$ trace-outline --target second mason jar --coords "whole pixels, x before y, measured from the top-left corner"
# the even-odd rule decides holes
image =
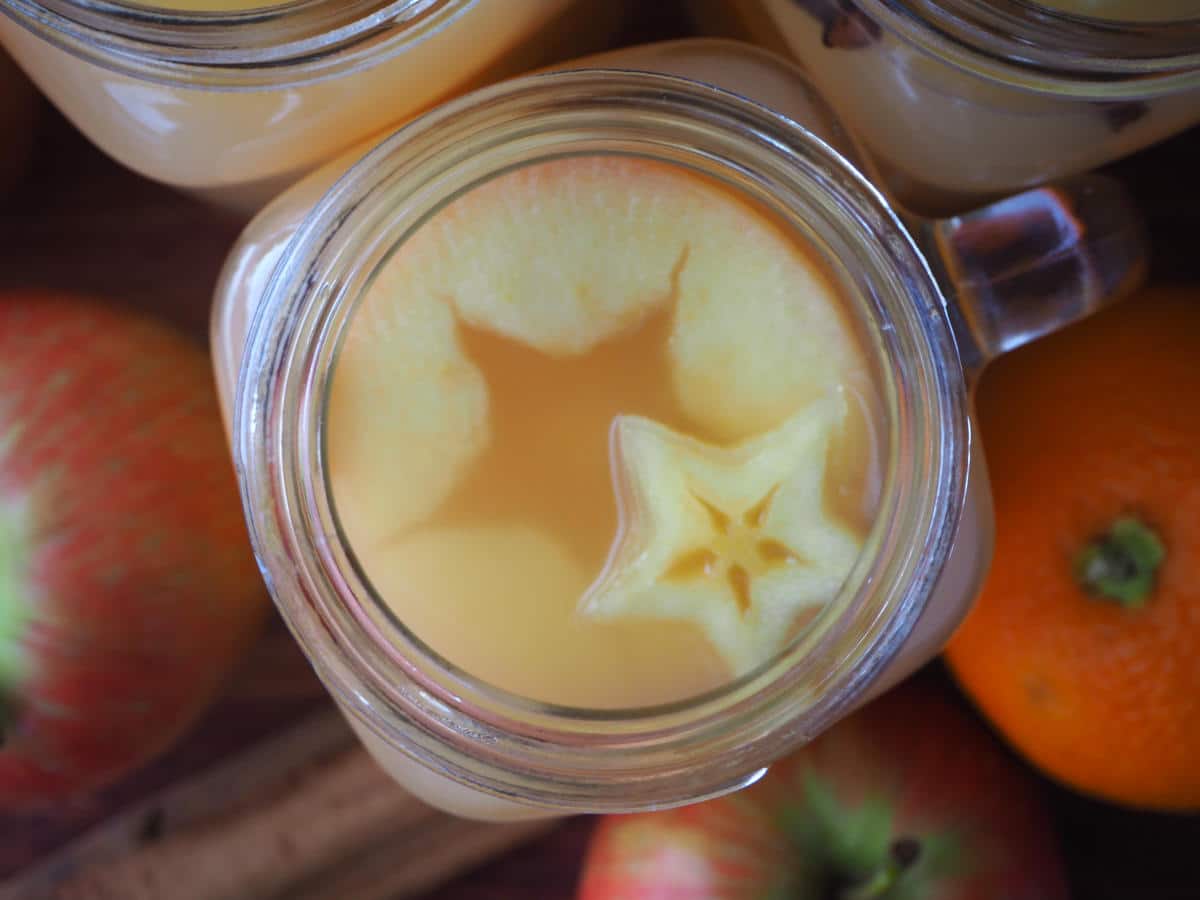
[[[364,155],[341,158],[281,195],[250,224],[228,261],[217,293],[212,335],[215,366],[254,545],[277,605],[334,698],[373,755],[409,790],[452,813],[488,819],[665,807],[718,795],[752,782],[764,767],[929,660],[968,609],[989,562],[993,524],[985,467],[971,424],[972,379],[990,357],[1083,315],[1134,284],[1144,261],[1139,223],[1111,182],[1089,178],[1020,195],[956,220],[902,223],[881,195],[834,149],[845,137],[805,76],[788,62],[744,44],[686,41],[627,50],[475,93],[421,117]]]
[[[966,209],[997,195],[1097,167],[1173,135],[1200,121],[1200,4],[1193,0],[1057,0],[1041,3],[1030,0],[688,0],[697,21],[706,31],[752,40],[796,59],[862,142],[879,181],[899,203],[923,214],[943,215]]]
[[[200,194],[217,203],[251,213],[297,178],[347,147],[457,93],[550,61],[601,48],[622,18],[625,0],[299,0],[258,4],[244,0],[116,2],[101,0],[4,0],[0,7],[0,41],[51,101],[100,148],[142,175]]]

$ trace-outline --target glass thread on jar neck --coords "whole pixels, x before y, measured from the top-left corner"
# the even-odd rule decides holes
[[[1035,91],[1086,96],[1094,93],[1098,99],[1121,99],[1121,95],[1148,97],[1200,86],[1200,17],[1178,22],[1133,22],[1090,19],[1022,0],[854,0],[863,11],[900,38],[975,74]]]
[[[741,98],[665,75],[580,71],[520,79],[451,104],[395,135],[357,164],[320,202],[302,225],[252,324],[237,400],[235,450],[256,549],[284,614],[335,694],[368,726],[421,762],[481,791],[543,805],[591,810],[630,808],[630,778],[639,780],[634,805],[670,805],[725,791],[845,710],[894,654],[912,627],[950,549],[964,490],[969,443],[961,372],[940,296],[926,264],[879,194],[829,148],[795,125]],[[340,335],[376,267],[446,199],[507,168],[559,154],[629,151],[705,170],[783,210],[796,227],[818,238],[854,282],[863,317],[886,323],[875,338],[891,443],[883,502],[866,553],[824,621],[764,669],[704,696],[653,709],[604,711],[552,707],[502,693],[457,670],[384,614],[336,524],[322,454],[323,411]]]
[[[117,0],[1,0],[3,11],[53,44],[91,62],[130,75],[154,81],[224,89],[295,86],[343,74],[400,52],[405,46],[468,10],[478,0],[289,0],[246,10],[191,11],[169,9]]]

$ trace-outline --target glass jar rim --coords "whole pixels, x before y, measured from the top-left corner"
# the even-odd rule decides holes
[[[53,44],[89,62],[141,80],[197,88],[229,90],[275,88],[312,83],[372,65],[397,54],[476,5],[479,0],[289,0],[246,10],[222,11],[180,11],[116,0],[3,0],[3,12]]]
[[[1125,22],[1090,18],[1038,5],[1035,0],[855,0],[865,13],[890,32],[927,53],[987,79],[1042,93],[1109,101],[1128,99],[1146,99],[1200,86],[1200,17],[1176,21]]]
[[[484,792],[551,809],[611,810],[679,804],[724,792],[753,778],[757,770],[842,714],[890,661],[912,629],[950,551],[962,507],[969,455],[965,384],[944,300],[924,258],[882,196],[833,149],[794,122],[736,95],[676,76],[613,70],[580,70],[522,77],[469,95],[413,121],[356,163],[313,208],[291,240],[251,323],[235,401],[234,448],[252,539],[277,604],[331,691],[359,721],[419,763]],[[704,160],[795,204],[804,195],[850,243],[848,255],[882,326],[876,339],[890,366],[909,365],[911,378],[895,386],[885,496],[869,546],[835,604],[839,612],[763,669],[704,696],[660,707],[632,710],[587,710],[551,706],[506,694],[465,675],[383,617],[336,523],[322,455],[323,412],[340,332],[378,263],[444,198],[448,178],[503,171],[522,153],[551,154],[614,146],[613,138],[669,161]],[[845,651],[843,663],[816,672],[819,654]]]

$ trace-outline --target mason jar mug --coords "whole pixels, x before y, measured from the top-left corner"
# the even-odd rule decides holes
[[[1192,0],[805,0],[689,0],[695,19],[704,30],[752,40],[796,59],[865,147],[878,179],[899,203],[924,214],[942,215],[961,210],[1003,193],[1095,168],[1171,136],[1200,121],[1200,4]]]
[[[0,41],[53,103],[100,148],[141,175],[201,194],[220,204],[251,213],[301,175],[347,147],[461,91],[555,60],[601,48],[620,20],[625,3],[606,0],[300,0],[257,4],[243,0],[124,2],[120,0],[4,0],[0,7]]]
[[[770,763],[931,659],[968,609],[988,565],[993,525],[985,465],[972,425],[971,384],[989,358],[1089,313],[1138,281],[1145,251],[1137,218],[1114,183],[1092,176],[1021,194],[951,221],[902,219],[834,146],[845,137],[804,74],[786,61],[747,45],[702,40],[655,45],[593,58],[573,68],[516,79],[463,97],[417,119],[365,154],[344,156],[283,193],[251,222],[227,262],[213,309],[213,354],[252,539],[277,606],[348,720],[383,767],[416,796],[457,814],[486,820],[656,808],[702,800],[750,784]],[[844,304],[877,387],[879,474],[874,512],[857,555],[825,606],[775,652],[699,693],[624,705],[572,703],[553,684],[522,691],[495,682],[422,629],[435,597],[413,596],[412,618],[393,602],[412,585],[378,578],[329,467],[338,425],[339,371],[373,290],[385,285],[400,305],[373,324],[386,339],[367,397],[383,398],[400,383],[385,374],[402,368],[416,379],[406,401],[373,412],[410,417],[417,442],[428,422],[466,422],[476,397],[524,366],[558,366],[582,358],[576,345],[499,365],[488,386],[437,350],[454,330],[468,343],[433,287],[429,310],[414,299],[426,289],[394,276],[397,259],[435,279],[458,266],[509,316],[522,304],[488,267],[493,256],[527,252],[536,287],[555,278],[556,254],[592,253],[591,242],[617,241],[628,254],[596,262],[604,277],[622,278],[637,254],[657,252],[658,230],[623,245],[622,223],[652,221],[664,235],[693,215],[718,227],[702,205],[679,213],[663,195],[638,197],[638,184],[676,184],[672,175],[720,186],[705,197],[739,198],[811,250]],[[472,575],[478,614],[456,613],[441,623],[483,653],[513,641],[512,665],[538,666],[538,654],[556,655],[564,679],[585,661],[516,631],[527,626],[507,617],[505,579],[514,574],[541,585],[562,557],[532,554],[542,568],[522,570],[531,530],[514,522],[520,541],[492,527],[449,525],[463,554],[495,553],[496,577]],[[671,290],[652,302],[705,302],[717,283],[734,278],[731,301],[704,337],[720,343],[754,316],[775,314],[737,291],[736,278],[757,278],[771,265],[757,263],[730,274],[739,225],[723,237],[728,253],[686,262],[704,248],[689,244],[671,271]],[[401,467],[410,446],[368,447],[383,462],[379,474],[421,493],[455,466],[446,452],[418,475]],[[583,380],[568,386],[536,382],[495,401],[497,421],[539,393],[563,393],[560,416],[592,401]],[[603,303],[593,283],[560,294],[557,281],[537,300],[549,314],[592,315]],[[605,223],[580,239],[552,209],[562,199],[604,207]],[[502,199],[487,235],[441,231],[478,213],[478,196]],[[433,581],[461,579],[471,564],[451,548],[425,572]],[[484,333],[468,352],[520,354],[530,349]],[[426,403],[424,387],[445,382],[462,401]],[[514,205],[529,187],[547,191],[533,212]],[[602,173],[586,185],[555,182],[562,171]],[[533,215],[551,215],[551,226],[523,244]],[[554,423],[534,419],[532,440],[555,440]],[[649,172],[615,196],[605,181]],[[694,288],[679,287],[693,263],[706,272]],[[441,250],[433,259],[416,253],[430,235]],[[663,321],[679,337],[680,306]],[[626,676],[615,658],[599,675]],[[519,482],[483,490],[537,491]],[[367,411],[361,427],[388,429]]]

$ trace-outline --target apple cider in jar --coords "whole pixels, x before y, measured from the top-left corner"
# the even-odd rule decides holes
[[[0,41],[47,97],[94,143],[121,163],[147,177],[193,192],[220,205],[250,214],[303,175],[349,147],[459,93],[543,64],[602,47],[621,22],[628,0],[298,0],[272,3],[249,0],[161,0],[99,5],[86,0],[3,0],[0,10]]]
[[[1140,230],[1116,186],[1099,179],[1016,197],[946,222],[914,221],[932,256],[926,258],[879,192],[834,148],[847,145],[836,119],[795,65],[745,44],[690,40],[623,50],[474,93],[423,116],[366,153],[350,152],[292,187],[254,218],[229,256],[215,295],[211,348],[252,541],[278,608],[366,748],[408,791],[454,814],[493,820],[674,806],[713,797],[753,782],[771,762],[932,658],[968,608],[988,562],[992,532],[986,470],[970,431],[969,379],[989,357],[1115,297],[1141,267]],[[962,286],[956,332],[934,270]],[[1012,266],[1045,275],[1012,285]]]
[[[1001,195],[1099,167],[1178,133],[1200,121],[1200,0],[924,0],[687,0],[697,25],[704,31],[749,39],[796,59],[862,146],[876,182],[900,205],[920,215],[943,216],[968,210]]]
[[[783,650],[839,591],[870,528],[880,482],[879,403],[873,376],[835,282],[809,247],[766,212],[716,181],[679,166],[629,156],[596,155],[541,162],[500,175],[455,198],[412,235],[382,267],[346,329],[332,377],[325,442],[334,508],[365,576],[399,623],[450,663],[493,686],[542,702],[596,708],[635,707],[680,700],[747,673]]]

